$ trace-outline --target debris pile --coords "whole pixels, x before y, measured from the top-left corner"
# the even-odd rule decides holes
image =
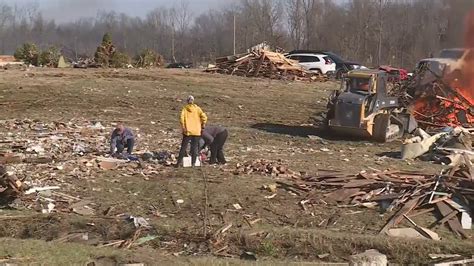
[[[82,58],[75,62],[73,62],[73,67],[76,68],[86,69],[89,68],[97,68],[101,66],[97,64],[93,58]]]
[[[83,121],[63,123],[59,122],[44,123],[37,121],[26,119],[24,120],[8,120],[0,121],[0,125],[9,132],[2,137],[0,145],[0,162],[7,163],[50,163],[54,162],[59,163],[89,154],[99,155],[107,150],[106,129],[100,122],[94,123]]]
[[[445,128],[443,131],[433,135],[427,133],[421,129],[417,129],[414,133],[414,137],[405,140],[402,146],[401,155],[401,159],[413,159],[419,157],[424,160],[431,161],[448,165],[453,165],[460,157],[465,155],[474,160],[472,149],[472,142],[473,136],[468,129],[458,127],[456,128]]]
[[[262,77],[274,79],[294,80],[313,81],[326,81],[327,77],[306,70],[296,62],[298,61],[287,59],[283,54],[264,50],[260,50],[238,55],[224,57],[216,59],[216,65],[205,70],[208,72],[240,76],[251,77]]]
[[[146,162],[155,162],[164,165],[169,166],[174,165],[177,161],[176,156],[172,153],[169,151],[163,150],[165,151],[155,152],[147,152],[141,155],[141,159]]]
[[[22,120],[0,120],[0,126],[4,129],[0,134],[0,165],[5,165],[5,168],[0,167],[0,199],[2,203],[9,204],[17,197],[31,206],[31,201],[39,204],[41,211],[49,213],[54,210],[60,210],[70,211],[70,205],[81,201],[80,197],[73,196],[75,194],[80,195],[81,188],[74,186],[70,179],[78,179],[83,180],[94,179],[98,172],[122,168],[126,171],[121,172],[122,177],[134,175],[144,177],[147,181],[151,176],[165,169],[161,165],[170,165],[174,159],[170,152],[144,153],[141,157],[151,154],[153,156],[147,159],[148,163],[144,165],[138,160],[105,157],[105,152],[109,149],[108,138],[112,128],[103,126],[100,122],[94,122],[82,120],[73,120],[66,123],[58,122],[50,122],[46,123],[35,120],[26,119]],[[73,193],[69,195],[60,192],[51,192],[52,188]],[[28,187],[33,187],[30,193],[22,192]],[[140,144],[147,147],[145,136]]]
[[[237,164],[236,169],[232,172],[236,175],[243,174],[252,174],[252,173],[269,176],[276,177],[287,178],[291,178],[296,179],[301,177],[303,173],[292,171],[280,161],[271,161],[260,159],[258,160],[251,161],[241,164]]]
[[[465,82],[460,70],[452,70],[434,63],[427,63],[416,72],[414,78],[405,85],[405,90],[411,96],[410,104],[416,119],[424,128],[433,127],[460,126],[469,127],[474,125],[474,98],[472,98],[471,85]]]
[[[460,126],[465,125],[469,126],[474,124],[474,103],[470,102],[454,89],[441,83],[434,83],[433,86],[416,96],[416,99],[414,103],[414,115],[418,122],[425,126],[441,127],[448,126]]]
[[[405,218],[431,212],[438,212],[439,219],[430,228],[442,225],[446,223],[453,232],[460,237],[467,238],[466,229],[471,229],[472,224],[471,214],[473,213],[472,206],[474,206],[474,172],[470,161],[459,161],[458,164],[444,171],[439,175],[428,175],[423,173],[394,171],[376,172],[371,173],[363,172],[353,175],[349,175],[338,172],[334,172],[315,177],[305,177],[291,184],[278,183],[284,188],[296,194],[304,197],[300,204],[321,204],[321,202],[328,204],[334,203],[340,206],[361,206],[369,208],[379,208],[381,212],[397,211],[379,233],[386,233],[392,228],[399,224]],[[314,193],[321,190],[325,193]]]

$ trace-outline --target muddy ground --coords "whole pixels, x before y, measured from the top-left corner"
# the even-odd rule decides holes
[[[237,263],[242,251],[254,252],[259,260],[271,263],[304,262],[345,262],[351,255],[374,247],[388,256],[390,261],[398,263],[428,263],[428,253],[451,253],[473,255],[474,241],[456,239],[448,229],[443,227],[436,230],[445,239],[439,242],[388,238],[376,235],[392,214],[381,214],[376,210],[319,205],[310,206],[304,211],[299,204],[300,198],[280,188],[274,198],[266,199],[271,194],[261,186],[275,183],[275,177],[256,175],[234,175],[231,170],[239,163],[256,159],[282,160],[291,169],[311,174],[323,170],[337,170],[354,173],[372,168],[379,169],[416,170],[425,173],[438,173],[441,166],[419,161],[404,161],[397,159],[400,142],[381,144],[358,139],[342,139],[318,129],[329,92],[339,86],[336,82],[308,83],[234,77],[203,73],[197,70],[72,70],[31,69],[27,71],[6,69],[0,73],[0,105],[1,119],[34,119],[45,122],[65,122],[75,120],[99,121],[106,126],[121,120],[139,133],[137,151],[157,151],[166,150],[177,152],[180,139],[178,116],[186,96],[192,93],[209,117],[209,123],[226,126],[231,133],[226,147],[229,164],[223,167],[205,167],[201,169],[177,169],[165,167],[155,174],[145,176],[132,169],[99,171],[77,178],[59,172],[53,182],[69,184],[60,192],[91,201],[97,211],[108,215],[85,216],[64,212],[41,214],[33,210],[4,208],[0,213],[1,257],[8,261],[54,264],[98,262],[190,263],[203,264]],[[123,213],[146,217],[154,227],[143,234],[157,235],[156,239],[128,250],[94,246],[105,241],[131,238],[135,232],[133,225],[116,216]],[[64,237],[74,233],[88,233],[87,240],[74,238],[64,241]],[[208,180],[208,216],[205,212],[204,177]],[[431,215],[415,217],[422,226],[434,221]],[[205,215],[208,219],[205,238],[203,223]],[[230,228],[221,234],[216,233],[231,224]],[[233,206],[237,202],[243,208],[238,210]]]

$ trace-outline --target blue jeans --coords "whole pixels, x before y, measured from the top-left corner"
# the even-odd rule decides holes
[[[123,153],[124,149],[127,148],[127,152],[128,154],[132,154],[134,146],[134,139],[128,139],[125,144],[125,145],[121,142],[118,141],[116,145],[117,151],[119,154]]]

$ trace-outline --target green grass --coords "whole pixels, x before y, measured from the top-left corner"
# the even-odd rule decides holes
[[[108,248],[97,248],[80,244],[64,243],[55,243],[36,240],[23,240],[4,238],[0,238],[0,257],[6,262],[22,264],[60,265],[85,265],[88,263],[99,260],[108,261],[116,263],[122,263],[129,262],[133,254],[128,251],[121,251]]]

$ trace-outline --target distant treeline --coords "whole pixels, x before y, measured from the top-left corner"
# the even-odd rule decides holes
[[[436,54],[441,48],[462,46],[464,18],[468,11],[474,8],[474,0],[354,0],[342,1],[320,0],[240,0],[230,2],[229,6],[197,15],[193,15],[186,1],[179,1],[174,8],[160,8],[150,11],[146,17],[140,18],[112,12],[101,12],[94,18],[85,18],[69,23],[58,24],[44,18],[35,5],[20,8],[4,3],[0,4],[0,53],[11,54],[25,42],[35,43],[42,49],[52,46],[58,47],[66,57],[72,60],[81,57],[92,57],[105,32],[111,33],[117,48],[133,57],[145,49],[151,49],[164,56],[168,62],[177,61],[198,63],[212,61],[215,57],[233,54],[233,42],[234,16],[236,27],[236,53],[245,52],[249,47],[266,40],[270,45],[288,50],[309,48],[331,50],[353,60],[369,65],[389,64],[411,68],[421,58]]]

